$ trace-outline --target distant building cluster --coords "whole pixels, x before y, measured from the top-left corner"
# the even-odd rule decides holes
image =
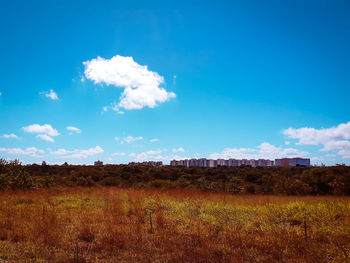
[[[256,167],[271,167],[275,166],[279,167],[300,166],[310,167],[310,158],[302,158],[296,157],[298,158],[289,158],[275,159],[275,161],[266,159],[257,159],[259,160],[251,159],[208,159],[204,158],[196,159],[172,160],[170,166],[196,167],[222,167],[220,166],[233,167],[247,166]],[[148,166],[157,167],[163,166],[163,161],[145,161],[143,162],[129,162],[128,165],[131,166],[137,166],[144,165]],[[103,166],[103,162],[99,160],[94,162],[94,166]]]
[[[103,162],[99,160],[94,162],[94,166],[103,166]]]
[[[202,158],[200,159],[193,159],[177,160],[173,160],[170,162],[170,166],[198,167],[215,167],[222,166],[235,167],[244,166],[261,167],[284,166],[310,166],[310,159],[298,158],[291,158],[275,159],[275,161],[271,160],[263,159],[254,160],[256,159],[227,159],[229,160],[221,159],[216,159],[218,160]]]
[[[172,160],[170,163],[171,166],[175,166],[196,167],[215,167],[222,166],[237,167],[247,165],[254,166],[252,167],[261,166],[273,166],[275,161],[263,159],[256,160],[252,159],[251,160],[245,159],[227,159],[229,160],[221,159],[216,159],[218,160],[202,158],[200,159],[188,159],[182,160],[176,161],[178,160]]]
[[[145,165],[154,167],[158,167],[163,165],[164,164],[160,161],[146,161],[144,162],[129,162],[129,164],[127,165],[132,166]]]

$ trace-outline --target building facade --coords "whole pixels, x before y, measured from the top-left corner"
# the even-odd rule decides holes
[[[308,158],[302,158],[296,157],[298,158],[288,158],[276,159],[275,162],[275,166],[285,167],[292,166],[302,166],[309,167],[310,165],[310,159]]]

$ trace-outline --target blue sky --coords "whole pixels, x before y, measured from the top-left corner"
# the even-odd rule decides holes
[[[1,52],[0,67],[1,76],[0,93],[0,158],[19,159],[26,163],[46,161],[50,163],[91,163],[98,159],[108,163],[125,163],[130,161],[161,160],[167,163],[174,158],[206,157],[217,158],[274,158],[300,156],[310,157],[314,164],[350,163],[350,77],[350,1],[105,1],[14,1],[0,0],[0,48]]]

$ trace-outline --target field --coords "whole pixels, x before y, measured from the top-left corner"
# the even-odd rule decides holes
[[[350,197],[309,196],[303,197],[260,195],[238,195],[188,190],[125,189],[112,187],[102,187],[76,188],[53,188],[49,189],[4,191],[0,192],[0,262],[165,262],[332,262],[350,262]]]

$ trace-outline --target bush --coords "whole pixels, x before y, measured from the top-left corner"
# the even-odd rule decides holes
[[[168,180],[164,180],[158,179],[147,183],[146,186],[148,188],[157,188],[164,189],[175,188],[176,186],[176,184]]]
[[[30,189],[35,188],[35,181],[24,168],[19,160],[16,160],[8,162],[2,160],[3,165],[1,169],[3,173],[0,176],[0,188],[5,189]]]

